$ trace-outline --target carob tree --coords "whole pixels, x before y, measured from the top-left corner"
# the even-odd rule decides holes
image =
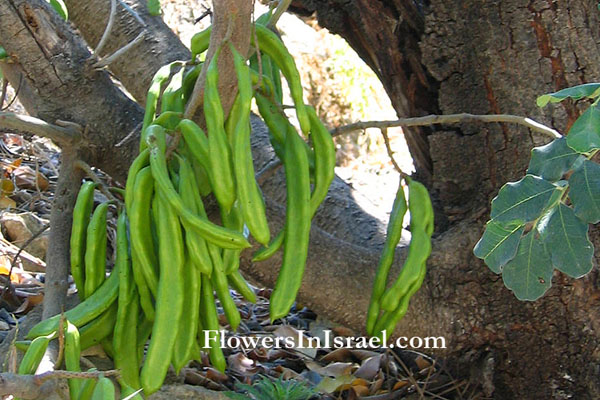
[[[553,288],[536,303],[520,303],[472,253],[489,213],[489,202],[502,184],[524,175],[531,147],[547,140],[517,125],[464,125],[406,130],[408,142],[419,175],[437,198],[436,233],[427,279],[397,331],[405,336],[446,336],[448,348],[437,354],[475,366],[470,373],[499,398],[544,398],[568,395],[591,399],[600,395],[598,364],[598,310],[597,271],[576,282],[557,273]],[[569,102],[541,110],[534,105],[538,94],[595,79],[600,73],[597,63],[599,31],[597,4],[591,1],[504,2],[380,1],[354,0],[348,2],[303,0],[294,2],[291,10],[304,15],[316,14],[321,25],[343,36],[380,77],[399,116],[465,112],[478,114],[509,113],[532,116],[564,132],[580,113],[577,105]],[[94,47],[104,31],[110,8],[104,0],[66,1],[70,16],[81,37],[53,14],[43,1],[1,0],[0,42],[15,61],[1,66],[4,74],[15,86],[22,80],[21,100],[30,113],[49,122],[68,120],[85,127],[70,146],[63,146],[63,162],[53,214],[53,232],[48,279],[58,285],[57,293],[64,293],[68,263],[68,220],[81,174],[69,160],[81,159],[122,181],[134,152],[137,135],[119,144],[141,121],[141,108],[119,90],[104,72],[93,69],[94,61],[84,44]],[[324,316],[362,332],[377,259],[383,239],[384,223],[357,205],[349,187],[337,179],[316,218],[311,237],[312,242],[300,300]],[[128,51],[126,56],[111,63],[107,68],[141,104],[149,82],[157,68],[171,60],[190,57],[185,47],[160,19],[145,13],[145,1],[129,1],[147,25],[143,26],[120,7],[106,52],[122,47],[145,29],[144,38]],[[274,230],[284,224],[279,172],[262,185]],[[278,257],[259,264],[252,264],[248,253],[241,268],[249,275],[268,286],[274,284],[280,261]],[[254,149],[258,157],[257,171],[273,158],[263,124],[255,120]],[[401,265],[406,250],[401,245],[397,265]],[[56,307],[46,307],[46,315],[57,313]],[[229,0],[225,9],[231,10],[238,2]]]

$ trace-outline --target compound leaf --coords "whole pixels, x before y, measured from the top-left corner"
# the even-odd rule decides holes
[[[549,218],[545,227],[544,242],[551,256],[552,263],[557,269],[574,278],[578,278],[588,273],[592,268],[593,246],[588,237],[588,224],[579,219],[575,214],[572,209],[563,204],[559,204],[553,211]]]
[[[580,155],[567,145],[567,138],[561,137],[543,146],[533,148],[531,152],[531,158],[527,172],[529,174],[535,175],[552,182],[558,181],[565,173],[572,168]]]
[[[527,175],[518,182],[511,182],[504,185],[492,202],[491,219],[497,222],[511,222],[518,221],[525,222],[532,221],[539,217],[554,194],[560,188],[541,178],[531,175]]]
[[[538,97],[536,102],[539,107],[543,107],[549,103],[556,103],[568,98],[576,100],[583,98],[594,98],[600,96],[600,83],[589,83],[563,89],[557,92],[542,95]]]
[[[592,105],[577,119],[570,129],[567,138],[567,145],[579,153],[584,153],[600,148],[600,110],[597,106]]]
[[[570,187],[569,196],[573,204],[575,215],[584,221],[590,223],[596,223],[600,221],[600,165],[589,160],[585,160],[580,167],[576,169],[569,179],[569,185]]]
[[[525,228],[524,224],[517,222],[503,224],[495,221],[489,221],[483,235],[474,248],[474,255],[484,260],[486,264],[494,273],[498,274],[502,272],[502,267],[514,257],[517,251],[519,242]]]
[[[516,256],[504,267],[502,275],[505,286],[514,292],[515,296],[520,300],[526,300],[533,301],[539,298],[550,288],[553,270],[553,265],[544,245],[539,238],[536,238],[537,232],[535,229],[524,235],[519,244]]]

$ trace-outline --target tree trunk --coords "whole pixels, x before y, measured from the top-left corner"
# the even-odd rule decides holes
[[[518,178],[525,170],[530,147],[543,140],[522,127],[465,125],[458,127],[410,131],[409,144],[421,177],[426,179],[436,198],[438,207],[437,234],[426,280],[396,332],[405,336],[446,336],[448,348],[439,354],[471,361],[493,361],[495,394],[499,398],[561,398],[561,392],[580,398],[597,398],[600,393],[598,365],[598,295],[595,272],[576,282],[557,274],[554,288],[537,303],[518,302],[497,277],[472,255],[472,248],[482,232],[490,199],[504,182]],[[305,0],[295,3],[297,11],[317,12],[321,24],[343,35],[380,76],[400,116],[439,112],[512,113],[531,116],[557,125],[560,130],[578,115],[572,103],[542,111],[535,109],[535,95],[597,76],[599,68],[593,57],[598,53],[598,19],[593,1],[520,4],[515,0],[482,4],[476,1],[434,1],[427,5],[416,2],[355,0],[346,2]],[[358,205],[350,188],[337,179],[312,229],[310,255],[299,300],[321,314],[362,332],[384,225]],[[31,78],[29,91],[21,92],[29,111],[46,119],[105,120],[128,118],[129,125],[139,122],[140,112],[128,113],[114,106],[109,109],[78,106],[79,113],[74,115],[59,107],[49,108],[44,103],[54,104],[47,86]],[[101,77],[91,81],[66,81],[54,90],[77,90],[72,98],[89,101],[95,84],[106,88],[101,106],[122,99],[108,79]],[[134,89],[148,82],[155,69],[145,68],[136,76],[136,61],[111,71],[138,100],[146,89]],[[283,224],[281,174],[277,174],[263,187],[274,232]],[[277,258],[253,265],[245,252],[243,270],[267,285],[273,285],[281,259]],[[272,158],[263,125],[254,120],[253,149],[257,158],[257,170]],[[168,55],[152,53],[156,42],[147,39],[128,53],[128,60],[146,60],[154,66],[167,61]],[[5,10],[1,10],[0,43],[20,59],[33,49],[22,49],[14,34],[21,30],[5,31]],[[109,150],[89,162],[114,170],[115,161],[131,160],[132,153],[122,154]],[[150,37],[170,42],[177,40],[164,24],[158,23],[148,28]],[[73,19],[84,37],[103,31],[103,25],[86,25]],[[31,68],[27,76],[36,77],[36,57],[20,68]],[[405,254],[405,244],[397,250],[396,274]],[[118,24],[112,45],[119,47],[129,39],[120,39]],[[91,10],[107,4],[101,0],[89,0]],[[111,138],[125,136],[130,129],[123,129]],[[145,1],[137,0],[135,9],[143,9]],[[6,74],[16,85],[18,76]],[[2,0],[0,4],[22,2]],[[92,125],[96,133],[102,125]]]
[[[430,186],[441,216],[436,222],[437,236],[425,286],[398,329],[404,334],[440,334],[450,338],[449,354],[467,354],[479,348],[493,357],[496,371],[494,381],[496,398],[598,398],[600,391],[598,364],[599,358],[597,269],[581,280],[572,280],[557,272],[554,277],[554,287],[540,300],[534,303],[519,302],[471,251],[489,214],[489,203],[501,185],[524,175],[531,147],[543,143],[544,139],[522,127],[500,124],[443,127],[430,131],[408,132],[408,143],[420,176],[431,176]],[[293,2],[293,10],[305,15],[316,13],[320,24],[344,37],[381,78],[399,116],[465,112],[479,114],[510,113],[529,116],[565,132],[580,113],[577,105],[569,101],[542,109],[535,107],[537,95],[597,79],[599,75],[599,16],[596,1],[429,1],[424,2],[355,0],[347,2],[302,0]],[[419,134],[427,136],[427,147],[415,146]],[[428,167],[426,159],[431,159],[430,169],[425,174],[421,170]],[[593,234],[595,244],[598,249],[598,234]]]

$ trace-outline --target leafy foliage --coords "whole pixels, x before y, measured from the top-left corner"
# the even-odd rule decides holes
[[[546,94],[539,96],[537,100],[537,105],[540,107],[544,107],[549,103],[554,103],[562,101],[568,98],[575,100],[578,100],[584,98],[597,98],[600,94],[600,83],[589,83],[580,85],[564,89],[554,93]]]
[[[561,101],[568,98],[575,99],[589,98],[595,101],[576,121],[571,128],[567,137],[559,138],[548,144],[533,149],[526,176],[517,182],[510,182],[503,186],[492,202],[491,216],[484,233],[474,249],[475,256],[482,259],[493,272],[502,275],[504,284],[521,300],[535,300],[542,296],[551,286],[552,275],[555,268],[573,278],[580,278],[591,271],[594,248],[588,237],[588,224],[600,222],[600,165],[590,160],[600,148],[600,109],[597,104],[600,93],[600,83],[591,83],[540,96],[537,101],[540,106]]]

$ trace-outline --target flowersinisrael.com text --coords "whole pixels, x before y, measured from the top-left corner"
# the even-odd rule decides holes
[[[209,348],[213,342],[219,342],[220,348],[243,348],[252,349],[260,347],[265,348],[288,348],[301,349],[305,348],[324,349],[350,348],[363,349],[389,348],[414,349],[446,349],[446,341],[444,337],[421,337],[415,336],[410,338],[401,336],[388,343],[387,336],[384,331],[383,340],[376,337],[352,337],[334,336],[330,330],[323,331],[323,337],[311,337],[304,335],[305,331],[298,330],[296,336],[232,336],[226,337],[226,330],[211,330],[206,332],[204,339],[204,347]]]

